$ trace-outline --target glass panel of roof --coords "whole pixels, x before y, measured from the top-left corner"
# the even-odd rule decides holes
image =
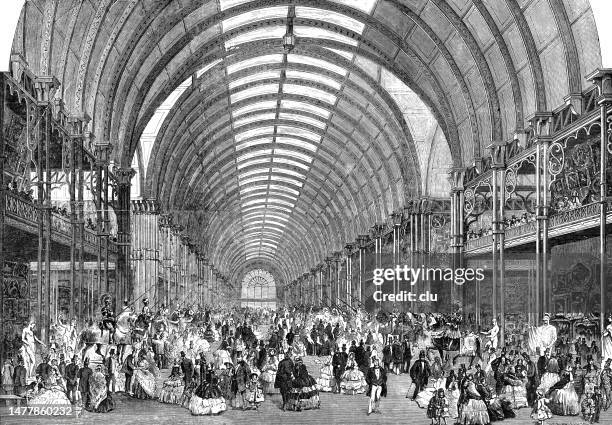
[[[292,84],[283,84],[283,91],[284,93],[310,97],[319,100],[326,102],[333,105],[337,99],[335,95],[316,88],[296,85]]]
[[[244,178],[253,175],[258,174],[269,173],[270,169],[271,168],[258,168],[253,170],[242,172],[240,173],[239,178]]]
[[[236,36],[230,39],[225,42],[225,48],[228,50],[241,44],[242,44],[254,41],[270,39],[281,39],[285,34],[286,30],[285,26],[266,26]],[[322,39],[326,37],[318,37]]]
[[[272,137],[268,138],[264,138],[251,140],[244,142],[236,146],[236,151],[243,149],[259,145],[268,143],[272,143]]]
[[[313,118],[298,114],[283,112],[279,113],[279,118],[282,119],[289,120],[298,121],[323,129],[328,125],[324,122]]]
[[[227,73],[231,74],[240,70],[265,64],[276,63],[281,63],[283,60],[283,54],[268,54],[244,60],[227,66]]]
[[[276,114],[273,111],[268,113],[258,114],[245,117],[238,119],[233,122],[234,128],[242,126],[251,123],[261,121],[269,120],[273,120],[276,118]]]
[[[250,207],[242,207],[241,211],[244,213],[250,211],[265,209],[268,210],[281,211],[289,213],[293,212],[289,209],[284,207],[278,206],[271,206],[273,207],[267,206],[252,206]]]
[[[267,200],[268,203],[273,204],[278,204],[287,206],[291,208],[294,208],[295,204],[284,200],[277,197],[270,196]]]
[[[271,248],[275,250],[279,247],[277,245],[273,245],[268,243],[263,243],[263,241],[261,245],[267,247]]]
[[[231,103],[235,103],[250,97],[258,96],[268,94],[278,93],[279,84],[264,84],[245,89],[231,95]]]
[[[255,191],[265,191],[267,190],[267,186],[265,185],[256,185],[258,186],[253,186],[242,188],[240,190],[240,194],[246,194]]]
[[[266,217],[268,218],[272,218],[276,220],[284,221],[288,221],[289,219],[289,217],[285,216],[283,216],[271,213],[266,213]]]
[[[274,174],[270,176],[270,180],[276,182],[282,182],[296,186],[301,188],[303,186],[303,182],[297,180],[292,178],[284,177],[281,176],[276,174]]]
[[[349,37],[339,33],[329,30],[317,27],[303,26],[295,26],[294,31],[295,35],[299,37],[305,37],[310,38],[330,40],[335,41],[353,46],[358,46],[358,40]],[[273,38],[269,36],[265,38]],[[228,42],[226,42],[227,47]],[[230,40],[233,41],[234,39]]]
[[[243,220],[243,222],[248,223],[250,225],[260,225],[264,224],[264,220]]]
[[[243,186],[248,184],[253,183],[260,181],[266,181],[268,180],[268,176],[255,176],[253,177],[247,178],[239,180],[239,185]]]
[[[303,102],[292,100],[286,99],[281,100],[281,108],[291,110],[298,110],[315,114],[328,119],[331,114],[329,110],[310,104]]]
[[[239,163],[235,166],[239,169],[247,167],[254,165],[266,163],[269,163],[270,159],[268,158],[262,158],[258,159],[254,159],[252,160]]]
[[[326,85],[338,90],[341,88],[341,84],[335,80],[331,78],[324,75],[301,71],[288,69],[286,73],[287,78],[304,80],[308,81],[312,81]]]
[[[273,169],[272,167],[272,173],[282,173],[290,175],[296,177],[300,179],[305,179],[306,177],[305,175],[292,170],[282,168],[278,168],[274,167]]]
[[[264,199],[268,194],[268,189],[264,189],[266,190],[245,194],[241,197],[242,201],[249,199],[255,198]]]
[[[288,6],[278,6],[276,7],[270,7],[258,9],[229,18],[222,21],[222,30],[225,32],[242,25],[272,18],[285,18],[288,14]]]
[[[376,0],[357,0],[359,1],[351,0],[330,0],[336,3],[342,4],[362,11],[367,14],[371,14],[376,4]],[[232,0],[235,1],[240,1],[238,0]],[[229,0],[224,0],[227,1]]]
[[[237,143],[243,140],[256,137],[257,136],[261,136],[267,134],[272,134],[274,130],[274,126],[266,126],[262,127],[259,127],[247,130],[237,133],[234,137]]]
[[[299,195],[299,191],[293,189],[285,186],[270,184],[269,186],[271,190],[274,190],[287,192],[292,194],[293,195]]]
[[[288,226],[284,223],[278,222],[271,220],[266,220],[266,224],[270,224],[275,225],[279,227],[285,227]]]
[[[272,161],[275,163],[285,164],[307,170],[309,170],[310,167],[308,165],[286,158],[273,157]]]
[[[276,100],[271,100],[269,101],[261,101],[250,104],[236,109],[232,111],[232,115],[235,119],[238,116],[251,112],[262,110],[276,109]]]
[[[237,162],[243,162],[243,161],[251,159],[258,156],[270,155],[273,151],[270,149],[262,149],[264,150],[259,150],[251,152],[246,153],[242,155],[237,158]]]
[[[196,77],[199,78],[205,73],[212,68],[218,64],[222,62],[222,59],[218,59],[208,64],[196,72]]]
[[[275,155],[281,155],[298,158],[299,159],[303,161],[308,163],[312,162],[312,157],[306,155],[298,152],[286,149],[277,149],[279,148],[275,149],[274,150]]]
[[[341,67],[324,60],[318,59],[313,57],[295,54],[292,53],[287,56],[288,63],[299,63],[313,66],[325,69],[332,72],[345,76],[347,75],[347,70]]]
[[[353,60],[355,56],[353,53],[338,49],[327,47],[323,47],[326,49],[334,52],[339,55],[344,57],[348,60],[351,61]]]
[[[236,88],[236,87],[256,81],[267,79],[280,79],[280,70],[269,70],[249,75],[230,82],[229,85],[230,89]]]
[[[330,10],[325,10],[309,7],[297,6],[295,10],[297,17],[309,18],[332,23],[344,27],[361,34],[365,28],[365,24],[350,17]]]
[[[251,2],[252,0],[219,0],[219,4],[222,11],[230,8],[235,6]]]
[[[289,137],[277,137],[276,142],[280,143],[287,144],[309,150],[314,152],[318,148],[314,145],[305,141]]]
[[[318,143],[321,139],[322,136],[311,131],[304,129],[296,127],[288,126],[277,126],[277,132],[284,135],[288,135],[300,137],[308,139]]]

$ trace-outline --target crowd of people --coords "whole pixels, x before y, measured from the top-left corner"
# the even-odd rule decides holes
[[[53,349],[45,348],[42,361],[35,365],[36,344],[43,345],[34,334],[35,322],[23,330],[21,348],[15,358],[7,358],[2,369],[3,391],[25,397],[29,403],[52,405],[78,404],[92,412],[103,413],[115,408],[114,394],[119,391],[137,399],[151,399],[182,406],[195,415],[217,415],[229,409],[256,410],[275,394],[280,394],[279,409],[299,411],[320,408],[320,391],[368,398],[368,414],[381,413],[380,402],[387,394],[387,381],[391,376],[407,375],[411,386],[402,391],[434,421],[452,420],[458,423],[480,425],[515,417],[517,409],[530,409],[532,419],[542,422],[554,416],[581,416],[596,423],[602,410],[607,410],[612,402],[612,318],[608,319],[601,348],[580,336],[571,342],[566,335],[558,335],[549,315],[545,315],[541,326],[531,328],[525,337],[510,344],[499,344],[499,327],[494,319],[487,330],[471,329],[459,315],[395,313],[372,316],[361,310],[349,311],[300,307],[277,310],[236,308],[218,309],[200,309],[195,313],[177,307],[171,315],[163,306],[155,316],[145,303],[142,314],[149,317],[151,324],[147,333],[127,344],[115,335],[112,344],[104,343],[95,325],[83,330],[78,344],[55,339]],[[303,362],[308,355],[320,366],[318,378],[314,378]],[[169,376],[162,380],[160,369],[169,370]]]

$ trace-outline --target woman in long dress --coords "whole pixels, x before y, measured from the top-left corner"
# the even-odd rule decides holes
[[[472,375],[469,375],[467,380],[463,383],[463,396],[464,396],[459,423],[466,425],[489,425],[490,420],[486,404],[484,402],[481,395],[477,390],[476,386],[472,379]]]
[[[200,384],[196,389],[190,399],[189,405],[189,409],[192,415],[215,415],[219,414],[227,409],[226,403],[221,390],[218,386],[218,381],[213,371],[212,367],[206,368],[206,364],[202,364],[202,370],[200,376],[201,379]]]
[[[335,386],[332,362],[332,355],[325,357],[323,364],[320,370],[320,375],[317,379],[317,387],[319,391],[324,392],[332,392]]]
[[[356,362],[354,352],[350,352],[349,355],[346,366],[345,371],[342,375],[340,385],[341,393],[352,395],[365,393],[367,385],[364,374],[360,371]]]
[[[515,372],[515,367],[509,366],[503,374],[503,381],[504,385],[500,396],[509,400],[513,409],[516,409],[528,406],[526,392],[526,371],[521,370],[517,365],[518,373]]]
[[[115,405],[111,395],[108,391],[106,382],[106,378],[102,372],[102,367],[98,365],[90,378],[89,383],[90,401],[89,410],[98,413],[105,413],[113,410]]]
[[[295,362],[295,366],[292,383],[292,388],[288,404],[288,409],[297,411],[313,409],[318,409],[320,405],[319,393],[317,389],[316,382],[313,377],[309,375],[306,367],[300,358],[296,358]]]
[[[602,342],[601,360],[602,364],[602,369],[607,359],[612,359],[612,316],[607,318],[607,325],[603,333]]]
[[[150,369],[155,366],[153,362],[152,366],[143,356],[138,356],[142,358],[138,361],[137,366],[134,370],[133,375],[134,382],[133,389],[134,397],[144,399],[154,398],[156,393],[156,378],[154,374]]]
[[[263,367],[263,371],[260,378],[263,384],[263,390],[265,394],[270,394],[279,393],[278,389],[274,389],[274,385],[276,378],[276,374],[278,367],[278,361],[275,354],[274,350],[271,350],[269,354]]]
[[[553,414],[565,416],[574,416],[580,414],[580,408],[579,399],[574,387],[574,385],[571,366],[566,369],[563,373],[560,380],[550,388],[550,408]]]
[[[551,387],[557,383],[560,379],[559,374],[559,368],[557,359],[551,356],[546,367],[546,371],[542,377],[538,389],[542,391],[543,393],[547,393]]]
[[[44,382],[42,382],[43,386],[33,397],[28,400],[28,405],[33,406],[69,407],[72,404],[66,395],[58,369],[52,368],[49,374]]]
[[[182,395],[184,390],[184,383],[178,359],[175,359],[171,371],[170,377],[163,382],[159,397],[159,400],[164,403],[175,404],[180,404]]]

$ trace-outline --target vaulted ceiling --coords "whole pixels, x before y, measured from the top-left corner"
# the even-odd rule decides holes
[[[510,140],[526,128],[526,117],[537,111],[550,111],[564,104],[566,96],[580,93],[589,84],[583,77],[601,64],[595,23],[587,0],[263,0],[30,0],[24,7],[12,50],[25,56],[35,74],[54,74],[62,83],[60,92],[69,112],[92,116],[90,128],[95,137],[112,142],[115,163],[137,168],[136,195],[155,199],[186,223],[214,265],[237,282],[253,268],[269,270],[278,282],[289,282],[402,206],[408,198],[421,195],[444,196],[449,189],[444,174],[447,167],[470,165],[485,154],[490,142]]]

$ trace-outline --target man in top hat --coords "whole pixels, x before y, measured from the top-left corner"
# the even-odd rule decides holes
[[[431,374],[429,363],[425,357],[425,352],[421,351],[419,355],[419,359],[413,364],[410,370],[410,376],[415,386],[414,394],[413,395],[412,400],[416,399],[418,393],[424,389],[427,385],[429,377]]]
[[[341,350],[334,352],[332,358],[332,364],[334,379],[334,392],[339,394],[340,390],[340,384],[342,375],[345,370],[348,359],[348,353],[346,353],[346,344],[343,344]]]
[[[294,370],[294,364],[291,358],[290,350],[285,351],[285,358],[281,360],[278,366],[274,387],[279,389],[281,393],[282,397],[283,403],[282,409],[285,410],[286,404],[289,400],[289,394],[291,390],[293,372]]]
[[[387,393],[387,376],[385,370],[381,368],[377,358],[372,358],[373,366],[369,368],[365,378],[368,385],[368,391],[367,395],[370,397],[368,411],[369,416],[373,411],[376,413],[381,413],[379,409],[380,397],[386,397]]]

